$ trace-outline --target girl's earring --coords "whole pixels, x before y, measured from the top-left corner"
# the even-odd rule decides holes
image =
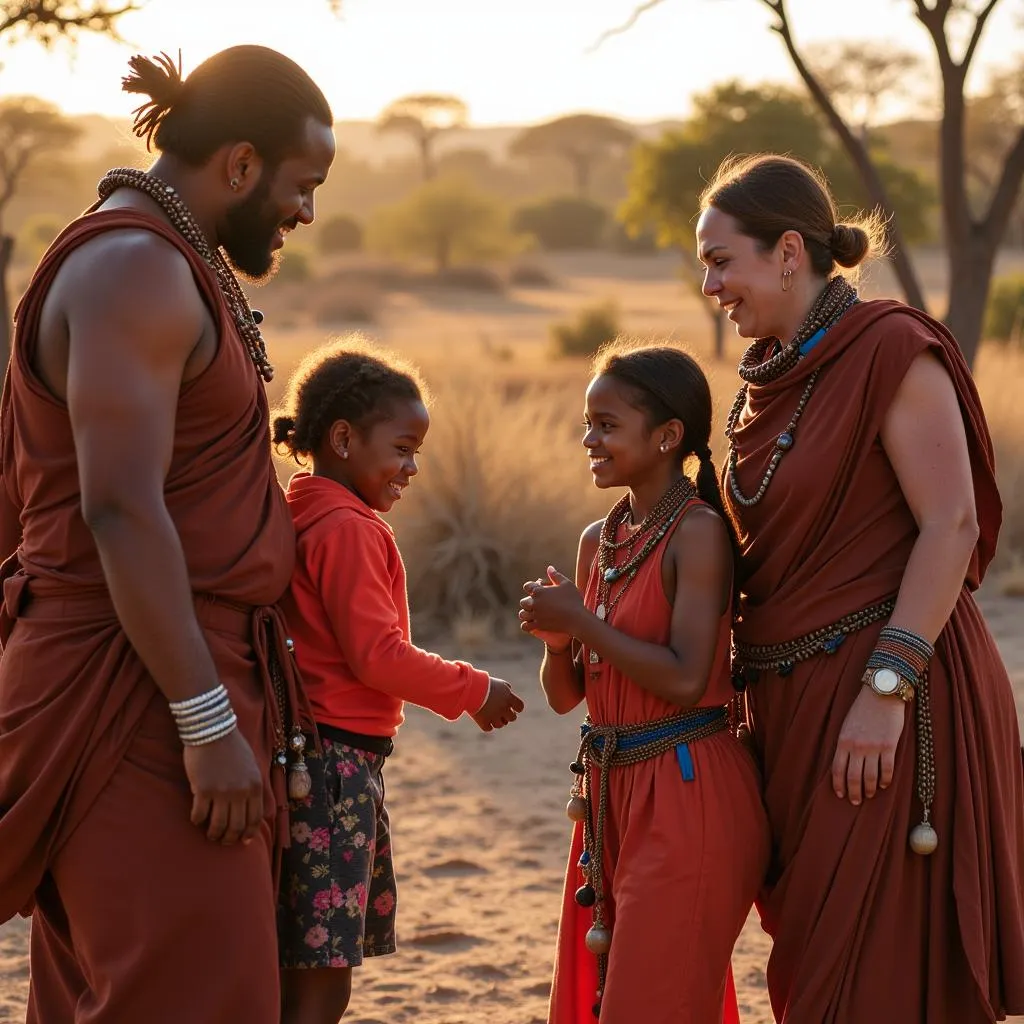
[[[349,453],[347,449],[341,451],[341,456],[343,459],[347,459],[349,457]]]
[[[663,453],[667,453],[668,449],[668,445],[664,443],[662,443],[659,450]]]

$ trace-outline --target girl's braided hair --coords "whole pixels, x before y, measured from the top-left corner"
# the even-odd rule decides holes
[[[619,339],[600,349],[593,362],[593,376],[608,376],[625,385],[633,396],[633,404],[644,413],[650,430],[672,419],[681,420],[684,430],[684,439],[679,451],[680,463],[692,456],[699,460],[695,483],[699,497],[721,515],[735,547],[732,523],[723,502],[710,446],[713,405],[709,383],[698,362],[682,350],[667,346],[655,346],[625,339]]]
[[[374,346],[357,334],[316,349],[305,357],[289,381],[284,408],[274,413],[272,440],[279,453],[290,455],[300,465],[319,448],[327,431],[337,420],[345,420],[364,434],[376,424],[391,417],[393,402],[403,400],[429,402],[427,388],[414,367],[392,353]]]

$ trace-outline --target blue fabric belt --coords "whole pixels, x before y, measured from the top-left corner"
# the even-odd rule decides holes
[[[650,728],[622,735],[617,738],[616,750],[629,751],[656,741],[668,739],[677,734],[682,736],[727,716],[727,709],[723,707],[712,707],[694,714],[683,721],[662,725],[653,724]],[[692,756],[688,744],[685,740],[676,745],[675,750],[682,777],[686,781],[693,781],[695,776]],[[598,736],[593,743],[594,749],[600,752],[604,745],[604,737]],[[581,738],[586,736],[593,728],[590,724],[584,722],[581,726]]]

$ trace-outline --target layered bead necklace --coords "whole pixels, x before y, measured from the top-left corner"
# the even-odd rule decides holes
[[[655,549],[671,527],[687,503],[696,496],[696,489],[689,479],[683,476],[673,484],[645,516],[635,531],[621,541],[616,539],[620,528],[629,520],[631,513],[630,497],[627,493],[613,507],[603,522],[600,535],[598,557],[598,584],[596,616],[603,621],[608,621],[614,609],[634,581],[639,568]],[[628,547],[626,562],[616,566],[617,552]],[[600,655],[591,649],[589,660],[591,664],[600,663]],[[612,598],[611,586],[624,578],[623,583]],[[633,548],[646,535],[646,540],[634,554]]]
[[[220,248],[213,249],[193,215],[173,187],[147,172],[130,168],[117,168],[107,173],[99,183],[98,192],[101,201],[105,201],[119,188],[132,188],[148,196],[161,207],[176,230],[214,271],[221,292],[256,370],[265,382],[270,383],[274,374],[258,324],[262,317],[252,311],[235,275]]]
[[[737,479],[738,450],[735,440],[735,429],[746,402],[750,384],[763,385],[775,381],[795,366],[858,299],[855,289],[840,275],[830,280],[789,344],[768,359],[764,358],[770,348],[777,344],[777,339],[770,337],[755,340],[747,349],[741,361],[738,372],[743,381],[729,414],[725,434],[729,443],[729,454],[726,473],[731,495],[738,504],[749,508],[761,501],[782,458],[794,445],[796,428],[820,374],[820,367],[810,374],[794,412],[785,429],[777,438],[768,466],[757,490],[750,496],[743,493]]]

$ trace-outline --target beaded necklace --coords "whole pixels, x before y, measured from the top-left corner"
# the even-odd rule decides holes
[[[618,530],[629,518],[631,510],[629,495],[625,495],[615,504],[602,524],[598,556],[598,586],[596,616],[603,621],[608,621],[614,609],[636,578],[639,568],[655,549],[677,518],[689,500],[696,496],[696,489],[689,479],[683,476],[667,491],[644,518],[637,530],[623,541],[616,541]],[[615,565],[616,552],[628,546],[628,559],[621,565]],[[596,650],[591,650],[589,660],[592,665],[602,660]],[[633,547],[645,533],[650,535],[634,555]],[[612,598],[610,587],[624,577],[623,584]]]
[[[130,168],[117,168],[107,173],[99,183],[98,192],[101,201],[105,201],[119,188],[132,188],[148,196],[161,207],[176,230],[214,271],[221,292],[230,310],[232,317],[256,370],[265,382],[270,383],[274,374],[258,324],[259,320],[252,310],[232,270],[219,247],[213,249],[195,218],[173,187],[147,172]]]
[[[758,338],[749,346],[742,359],[738,371],[743,381],[729,414],[725,434],[729,443],[729,455],[726,473],[732,496],[741,506],[750,507],[761,501],[782,458],[794,445],[796,427],[810,397],[820,373],[820,367],[810,374],[793,415],[784,431],[778,436],[765,473],[756,492],[751,496],[745,495],[739,487],[736,472],[738,458],[735,431],[740,415],[746,403],[750,384],[764,385],[775,381],[794,367],[858,299],[856,292],[842,276],[830,280],[789,344],[768,359],[763,358],[776,342],[774,337]]]

